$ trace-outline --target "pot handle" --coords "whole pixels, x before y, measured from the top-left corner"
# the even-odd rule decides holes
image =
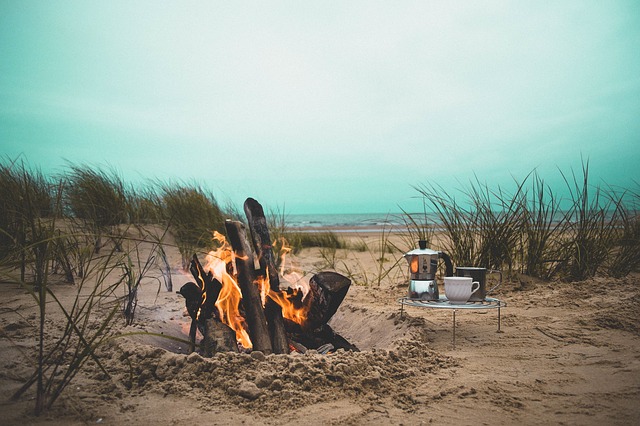
[[[498,284],[494,286],[494,287],[487,291],[487,294],[489,294],[499,287],[501,285],[502,281],[502,272],[498,270],[489,270],[488,273],[490,274],[494,273],[498,273],[500,276],[500,278]]]
[[[441,251],[439,253],[438,251],[438,256],[444,260],[445,266],[445,277],[450,277],[454,275],[453,272],[453,266],[450,257],[445,253]]]

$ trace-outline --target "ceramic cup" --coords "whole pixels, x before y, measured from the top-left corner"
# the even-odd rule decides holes
[[[444,280],[446,297],[451,304],[465,304],[470,298],[472,294],[480,288],[480,283],[477,281],[473,281],[472,277],[445,277]]]

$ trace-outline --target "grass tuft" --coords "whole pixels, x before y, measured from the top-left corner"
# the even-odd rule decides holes
[[[211,248],[213,231],[224,232],[224,222],[226,217],[218,205],[214,196],[208,191],[196,184],[189,185],[161,183],[160,188],[163,216],[165,221],[169,224],[176,238],[179,250],[182,257],[182,266],[186,269],[194,252],[201,248]]]

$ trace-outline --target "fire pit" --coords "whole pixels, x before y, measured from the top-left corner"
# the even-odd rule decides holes
[[[186,307],[191,320],[190,332],[191,352],[195,351],[197,330],[202,333],[201,352],[206,356],[223,351],[260,351],[266,354],[285,354],[292,351],[305,352],[310,348],[325,353],[340,349],[358,351],[356,347],[332,330],[327,323],[335,313],[346,295],[351,284],[349,279],[335,272],[328,271],[316,273],[307,283],[297,280],[281,289],[280,279],[262,206],[254,199],[250,198],[245,201],[245,211],[251,233],[252,244],[249,243],[245,226],[241,222],[228,220],[225,224],[228,239],[216,232],[213,237],[219,244],[218,249],[207,254],[203,266],[195,253],[190,264],[190,271],[195,281],[186,283],[178,292],[185,298]]]

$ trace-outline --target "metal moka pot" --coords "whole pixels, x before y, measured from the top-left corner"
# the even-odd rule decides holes
[[[426,248],[426,242],[420,241],[419,243],[420,247],[403,254],[409,263],[410,281],[408,293],[408,297],[412,299],[426,300],[430,301],[439,299],[438,285],[436,280],[436,276],[438,265],[438,260],[443,259],[445,263],[445,276],[453,276],[453,267],[449,256],[445,253],[440,251],[436,251]]]

